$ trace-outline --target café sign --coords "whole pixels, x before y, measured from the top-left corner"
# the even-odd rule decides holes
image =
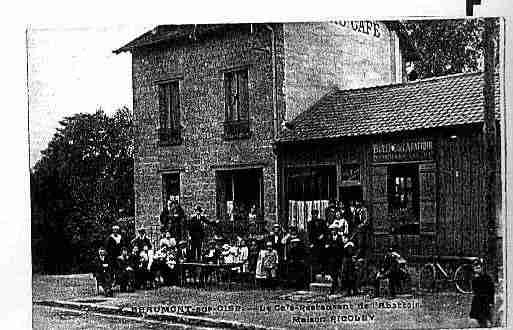
[[[379,162],[404,161],[429,160],[433,158],[433,144],[432,140],[410,140],[408,141],[391,142],[381,143],[375,143],[372,145],[373,151],[373,162]]]
[[[343,27],[347,27],[352,29],[353,31],[361,33],[372,36],[376,38],[380,38],[381,36],[381,28],[379,23],[371,21],[336,21],[335,23],[342,26]]]

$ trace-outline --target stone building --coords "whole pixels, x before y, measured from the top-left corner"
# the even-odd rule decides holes
[[[273,150],[278,133],[285,129],[286,123],[314,104],[324,95],[332,90],[391,84],[405,81],[405,63],[417,57],[400,24],[390,22],[356,21],[314,23],[178,25],[157,26],[114,52],[130,51],[132,56],[133,96],[134,121],[136,133],[135,154],[135,207],[136,225],[158,225],[158,217],[166,200],[172,198],[179,199],[186,212],[191,212],[194,205],[201,205],[209,217],[232,224],[245,217],[250,207],[254,204],[265,223],[287,220],[278,218],[278,175],[277,158]]]

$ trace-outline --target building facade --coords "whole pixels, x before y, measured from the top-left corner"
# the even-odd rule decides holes
[[[487,246],[487,219],[485,211],[486,178],[483,130],[483,74],[476,73],[456,75],[379,87],[335,91],[324,96],[316,104],[296,118],[291,125],[292,129],[282,133],[278,146],[280,176],[284,178],[280,187],[280,212],[290,225],[305,229],[312,209],[323,210],[330,199],[342,200],[346,205],[352,201],[363,200],[368,208],[372,225],[373,248],[376,255],[382,254],[386,248],[395,244],[405,256],[411,259],[440,255],[447,256],[479,256],[485,254]],[[496,172],[500,183],[499,165]],[[499,103],[496,91],[496,110]],[[496,162],[500,165],[500,153]]]
[[[336,89],[381,85],[400,82],[405,79],[405,62],[415,57],[415,53],[400,26],[392,22],[344,21],[324,23],[259,24],[235,24],[158,26],[114,52],[131,51],[132,60],[134,125],[136,130],[135,151],[135,207],[136,225],[154,226],[167,199],[179,199],[186,212],[191,212],[194,205],[201,205],[209,217],[232,223],[246,216],[251,206],[255,206],[262,219],[268,224],[278,220],[278,188],[280,181],[274,144],[284,122],[293,119],[327,93]]]

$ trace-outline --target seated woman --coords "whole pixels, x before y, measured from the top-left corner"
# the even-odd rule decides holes
[[[262,286],[267,287],[273,287],[275,283],[277,277],[278,261],[278,255],[277,250],[273,249],[273,245],[270,241],[266,243],[266,249],[260,251],[257,261],[255,278],[260,282]]]
[[[162,248],[163,244],[168,246],[168,247],[172,245],[172,242],[175,247],[176,247],[176,242],[175,238],[172,237],[170,231],[166,231],[164,237],[160,239],[159,243],[159,247]]]
[[[105,296],[109,297],[113,296],[112,288],[113,278],[113,274],[114,268],[110,260],[107,255],[106,250],[101,246],[98,251],[98,255],[95,260],[94,267],[94,276],[98,284],[99,288],[101,287],[103,291]]]
[[[208,247],[203,257],[203,261],[210,264],[218,264],[220,260],[221,252],[217,247],[215,241],[211,241],[208,243]]]
[[[160,242],[160,249],[156,251],[150,263],[150,270],[154,277],[156,284],[160,285],[164,285],[165,283],[167,267],[166,265],[167,251],[169,247],[168,243],[163,238]]]
[[[135,289],[139,289],[144,286],[147,289],[148,283],[151,279],[152,275],[148,268],[149,264],[149,259],[147,251],[139,251],[138,245],[135,245],[132,250],[132,254],[130,256],[130,266],[134,269],[135,275],[135,283],[134,285]]]
[[[121,249],[121,255],[117,259],[117,267],[118,271],[117,280],[119,283],[121,292],[131,292],[134,290],[135,278],[135,272],[131,265],[130,261],[130,257],[128,253],[128,248],[124,246]]]

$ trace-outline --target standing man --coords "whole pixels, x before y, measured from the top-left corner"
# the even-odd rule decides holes
[[[356,243],[360,251],[359,253],[359,257],[366,258],[370,241],[370,226],[367,208],[366,208],[361,201],[356,201],[355,216],[355,229],[356,233],[355,237]]]
[[[168,200],[161,213],[160,217],[160,221],[161,225],[160,229],[162,233],[169,231],[169,229],[170,217],[173,204],[171,200]]]
[[[344,252],[344,244],[341,237],[338,233],[339,227],[336,223],[329,226],[330,232],[325,244],[325,248],[324,252],[327,258],[327,268],[332,280],[332,284],[330,294],[334,294],[339,288],[339,283],[343,252]]]
[[[284,246],[282,242],[284,235],[279,224],[275,223],[272,228],[266,240],[267,242],[271,242],[272,244],[272,248],[277,251],[279,259],[279,260],[283,260],[284,252]]]
[[[325,242],[328,235],[328,228],[323,220],[319,218],[319,212],[315,208],[312,212],[312,218],[308,225],[308,238],[310,245],[312,260],[312,272],[315,276],[319,271],[324,273],[325,270],[323,265],[325,264],[322,251],[323,251]]]
[[[121,228],[117,225],[113,225],[112,228],[112,232],[107,238],[105,242],[105,247],[107,254],[108,257],[112,259],[115,264],[117,257],[121,255],[121,248],[126,245],[124,240],[122,236],[119,232]]]
[[[191,239],[191,256],[194,261],[200,261],[202,256],[202,242],[205,235],[203,226],[203,222],[206,222],[206,218],[203,212],[201,207],[199,205],[195,207],[195,210],[190,219],[188,229],[189,235]]]
[[[146,232],[144,227],[140,227],[138,230],[138,235],[131,241],[131,245],[134,246],[138,246],[140,252],[141,251],[147,251],[152,249],[152,245],[149,239],[146,235]]]
[[[492,318],[492,312],[494,304],[495,294],[495,287],[492,279],[483,269],[483,264],[482,260],[477,260],[473,262],[474,277],[472,280],[472,285],[473,297],[471,305],[471,309],[469,315],[470,319],[476,320],[480,328],[483,328],[491,326]]]
[[[335,219],[335,214],[337,210],[335,200],[330,200],[328,206],[325,211],[326,225],[328,226],[332,224]]]
[[[169,229],[172,235],[176,241],[180,241],[184,239],[183,230],[183,225],[185,217],[185,213],[183,209],[177,200],[173,200],[170,212],[170,218]]]

